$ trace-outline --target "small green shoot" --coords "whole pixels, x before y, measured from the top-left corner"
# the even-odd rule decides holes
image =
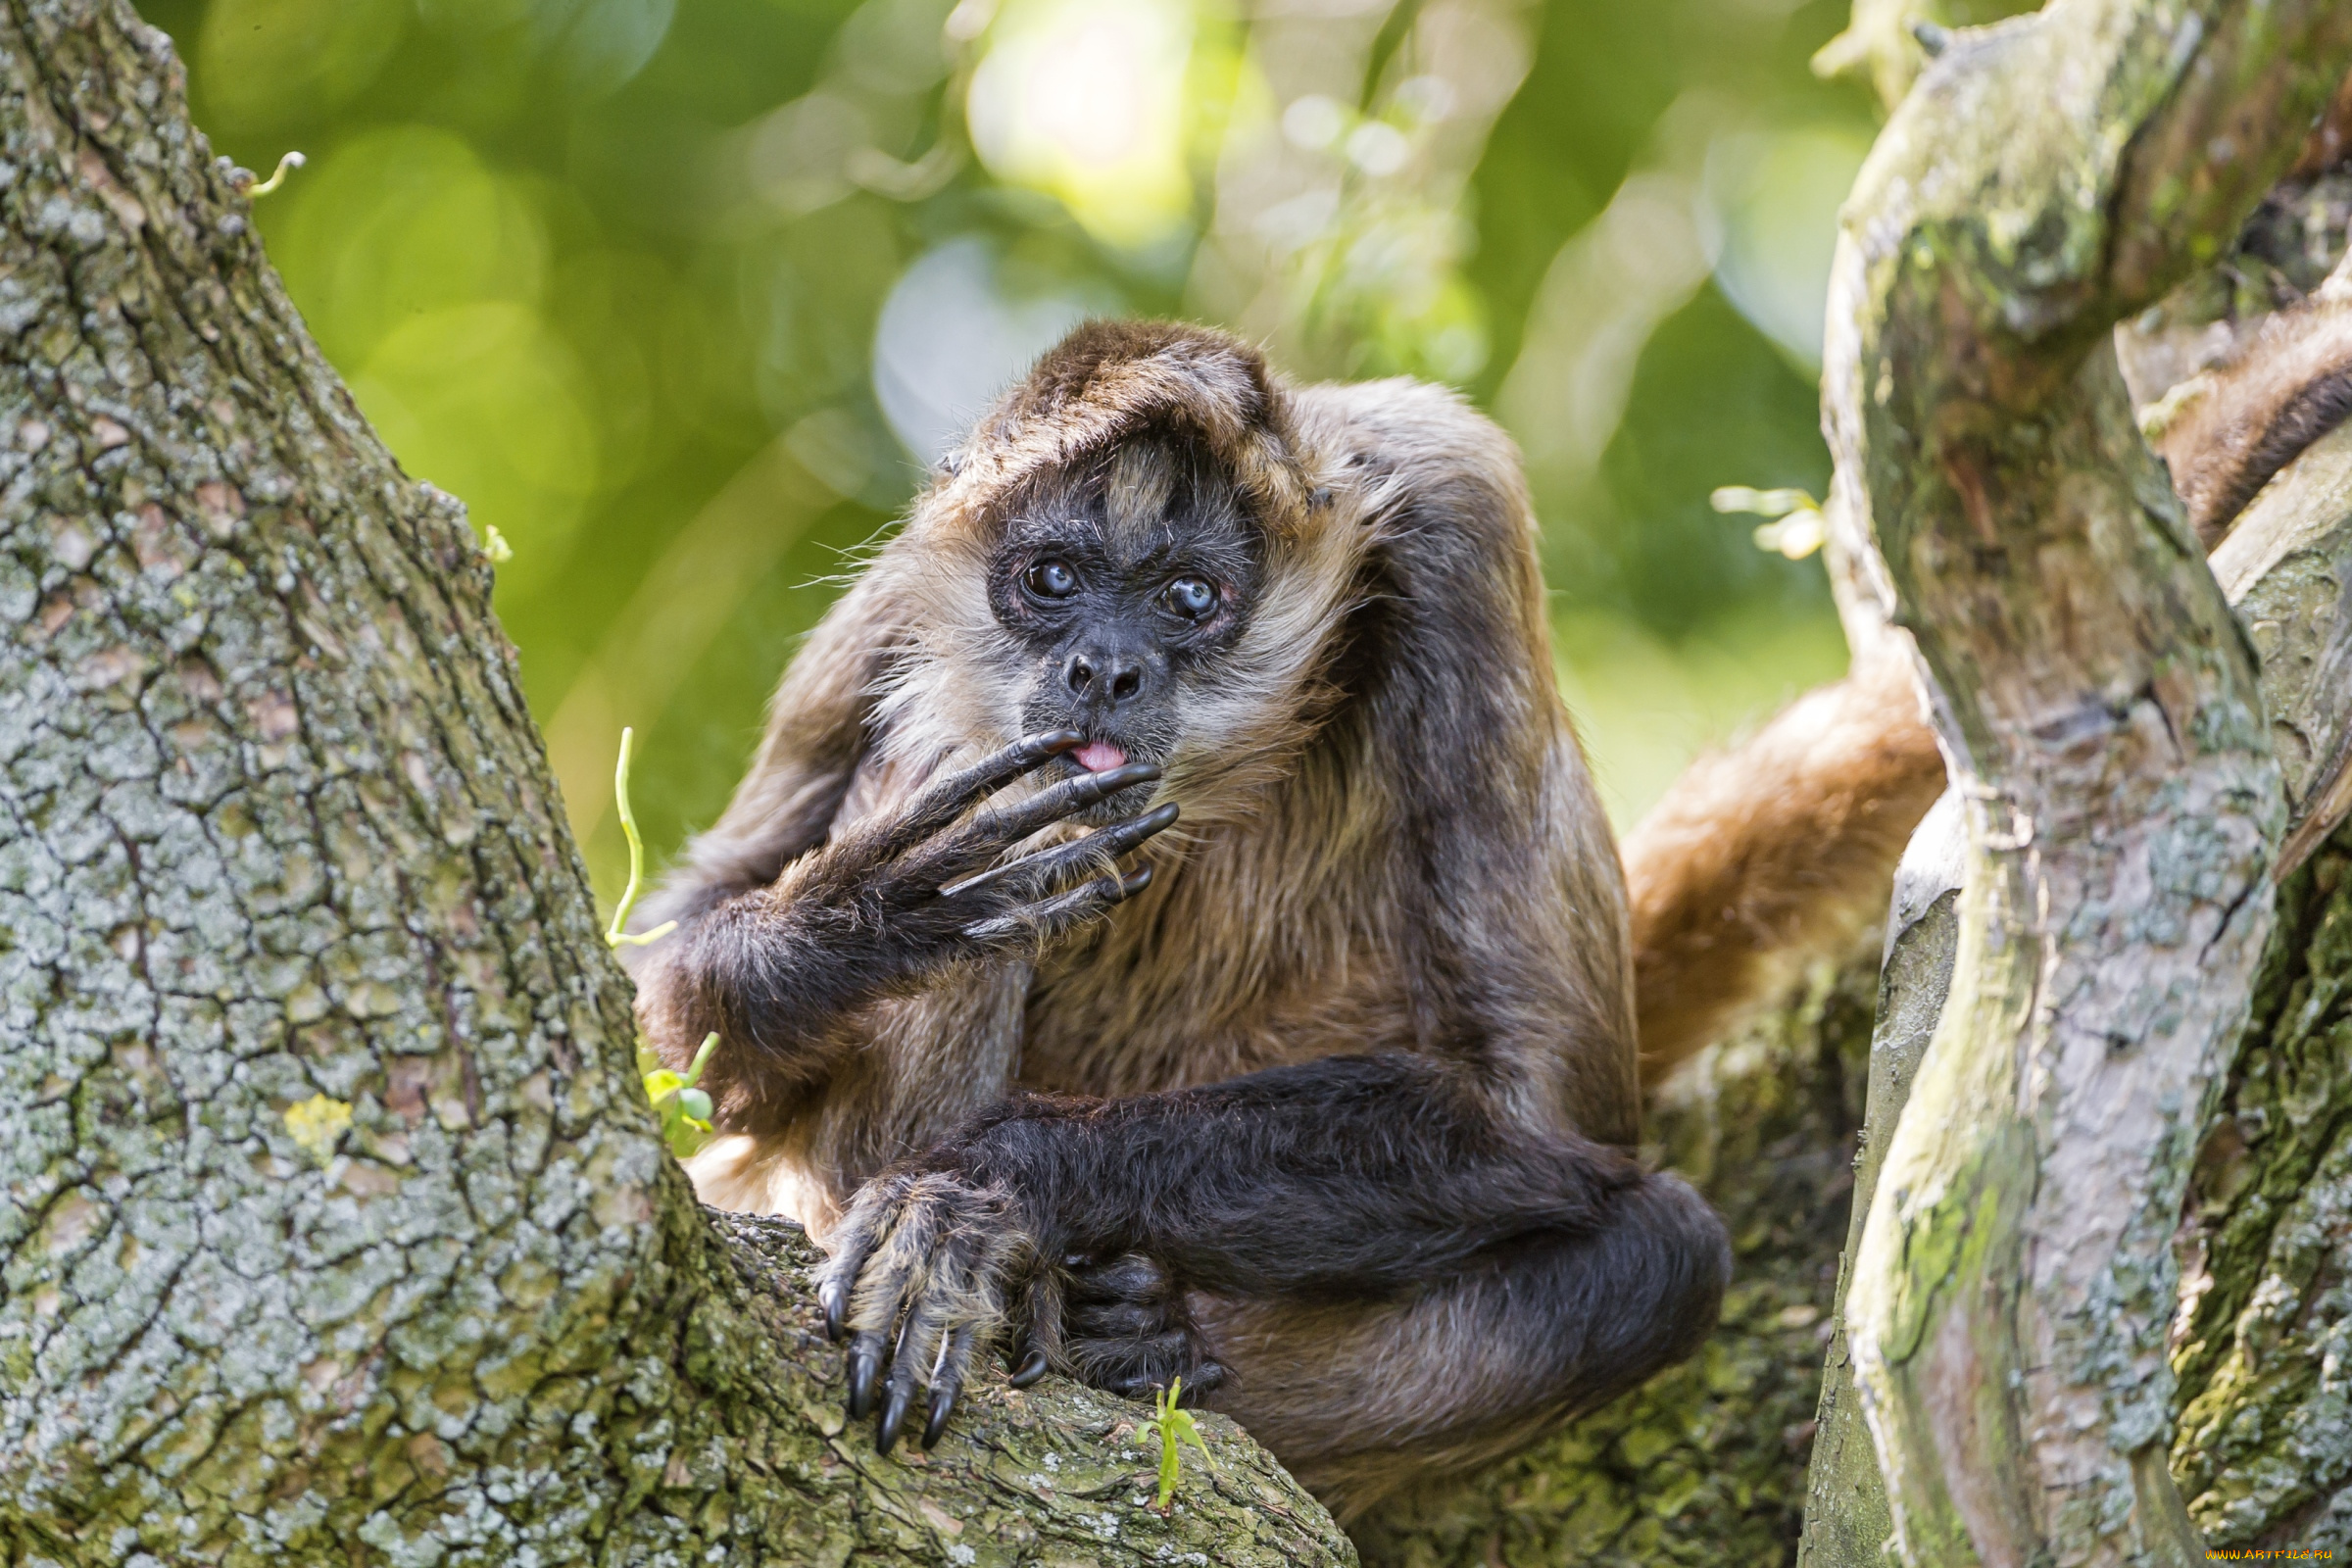
[[[486,525],[482,546],[485,557],[494,564],[503,564],[512,561],[514,554],[511,544],[495,525]]]
[[[248,198],[258,198],[271,194],[282,185],[291,170],[303,167],[307,161],[306,157],[301,151],[289,151],[282,155],[270,176],[250,186],[247,192]]]
[[[626,920],[640,894],[643,877],[643,845],[634,819],[629,793],[629,769],[633,731],[625,726],[622,732],[615,775],[616,808],[629,854],[629,877],[621,899],[616,906],[606,939],[610,948],[647,945],[675,930],[677,921],[671,920],[639,935],[625,932]]]
[[[1712,491],[1709,505],[1722,514],[1743,513],[1781,520],[1757,526],[1752,535],[1757,548],[1776,551],[1790,560],[1803,559],[1821,548],[1826,541],[1826,520],[1819,503],[1802,489],[1778,489],[1761,491],[1745,486],[1725,486]]]
[[[1163,1513],[1168,1510],[1180,1479],[1180,1444],[1188,1441],[1200,1451],[1212,1471],[1222,1472],[1205,1444],[1191,1412],[1178,1407],[1182,1385],[1180,1376],[1154,1396],[1154,1416],[1139,1431],[1139,1439],[1148,1444],[1155,1439],[1161,1445],[1157,1495],[1152,1507]]]
[[[709,1093],[696,1086],[720,1037],[714,1032],[706,1037],[684,1075],[662,1066],[651,1048],[640,1042],[636,1059],[649,1102],[662,1116],[663,1138],[675,1158],[686,1159],[703,1148],[711,1134],[712,1103]]]

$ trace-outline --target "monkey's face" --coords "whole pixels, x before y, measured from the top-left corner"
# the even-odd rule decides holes
[[[1124,443],[1088,468],[1031,490],[1010,508],[990,569],[990,604],[1017,664],[1021,733],[1071,727],[1087,738],[1057,764],[1071,774],[1142,761],[1165,766],[1186,737],[1188,700],[1197,699],[1247,623],[1261,565],[1260,536],[1229,480],[1185,444],[1147,438]],[[1106,799],[1079,820],[1107,823],[1137,809],[1152,788],[1141,784]]]

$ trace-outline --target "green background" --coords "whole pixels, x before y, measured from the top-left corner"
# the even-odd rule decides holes
[[[1456,383],[1526,445],[1543,525],[1562,681],[1621,826],[1689,760],[1844,663],[1818,560],[1786,561],[1706,504],[1716,485],[1825,486],[1813,368],[1834,214],[1873,127],[1861,90],[1815,80],[1806,60],[1843,23],[1843,0],[1451,1],[1288,0],[1246,9],[1181,0],[140,0],[180,46],[196,117],[220,152],[266,174],[289,148],[310,160],[256,208],[272,256],[317,337],[409,470],[459,496],[513,546],[497,594],[601,892],[615,893],[623,864],[609,777],[621,724],[639,732],[633,797],[657,858],[720,808],[757,736],[765,695],[802,635],[919,483],[932,421],[959,413],[1081,313],[1171,313],[1236,325],[1301,376],[1416,373]]]

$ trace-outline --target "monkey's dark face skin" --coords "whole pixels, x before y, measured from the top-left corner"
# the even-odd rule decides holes
[[[1262,565],[1257,532],[1224,476],[1176,444],[1141,443],[1100,464],[1077,484],[1032,493],[1010,514],[990,570],[991,607],[1023,662],[1020,733],[1074,728],[1087,739],[1055,764],[1066,776],[1138,762],[1164,766],[1185,735],[1186,693],[1208,679],[1245,627]],[[1137,809],[1151,786],[1140,784],[1110,797],[1072,820],[1100,826]]]

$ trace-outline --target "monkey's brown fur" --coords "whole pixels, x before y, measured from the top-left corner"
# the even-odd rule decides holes
[[[1795,965],[1838,950],[1883,916],[1893,868],[1916,824],[1945,787],[1945,766],[1907,667],[1886,658],[1799,699],[1742,746],[1696,760],[1627,836],[1623,848],[1632,924],[1642,1078],[1655,1083],[1736,1024],[1743,1012],[1783,991]]]
[[[2152,440],[2170,468],[2193,529],[2208,552],[2219,544],[2230,522],[2282,466],[2352,413],[2352,281],[2341,267],[2320,291],[2293,308],[2267,318],[2226,362],[2193,377],[2165,397]]]

